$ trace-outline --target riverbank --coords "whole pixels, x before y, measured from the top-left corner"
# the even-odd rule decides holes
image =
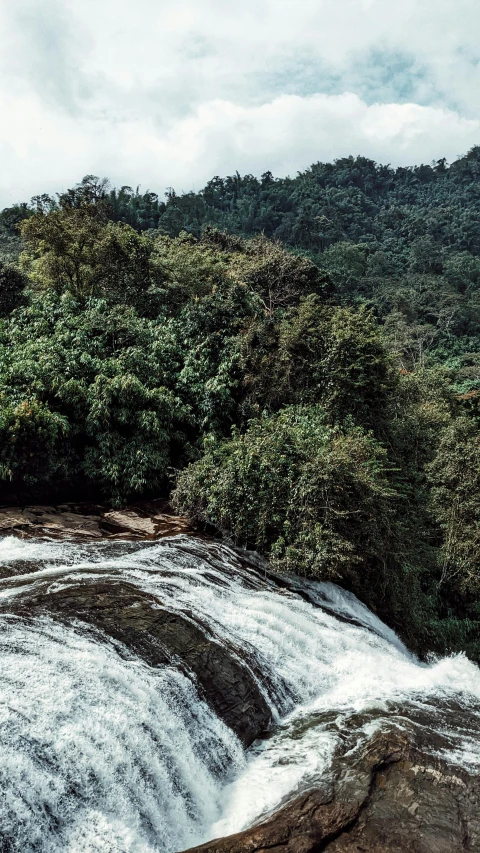
[[[192,528],[186,518],[175,515],[165,500],[139,502],[119,511],[104,505],[86,502],[51,505],[0,506],[0,536],[14,535],[26,539],[71,539],[75,541],[94,541],[107,539],[138,540],[154,540],[167,536],[190,532]]]

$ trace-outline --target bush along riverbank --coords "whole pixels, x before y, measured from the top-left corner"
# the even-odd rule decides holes
[[[0,483],[2,504],[26,504],[84,499],[120,508],[132,501],[170,495],[178,512],[197,525],[215,527],[237,545],[262,552],[276,568],[336,582],[353,591],[421,653],[464,650],[477,661],[480,656],[480,450],[478,404],[478,322],[475,318],[477,248],[454,235],[443,242],[402,233],[401,266],[385,261],[386,230],[362,245],[341,233],[316,252],[256,236],[229,235],[207,225],[198,237],[184,231],[175,237],[164,227],[144,231],[118,220],[107,185],[90,178],[55,201],[42,196],[32,205],[2,213],[3,230],[20,226],[22,253],[2,261],[0,272]]]

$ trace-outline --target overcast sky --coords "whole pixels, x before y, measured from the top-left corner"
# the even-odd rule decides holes
[[[292,175],[316,161],[357,153],[396,165],[455,158],[480,141],[480,0],[169,0],[0,0],[0,207],[45,191],[52,192],[71,186],[88,173],[110,177],[115,184],[137,185],[163,193],[168,185],[181,192],[200,188],[214,175],[272,172],[277,176]]]

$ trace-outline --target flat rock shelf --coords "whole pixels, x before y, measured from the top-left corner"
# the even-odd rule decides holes
[[[71,539],[78,541],[91,541],[117,538],[123,540],[148,540],[190,531],[191,527],[186,519],[175,515],[164,501],[151,501],[132,506],[122,510],[115,510],[92,503],[49,505],[31,505],[23,507],[0,506],[0,535],[13,535],[23,538]]]

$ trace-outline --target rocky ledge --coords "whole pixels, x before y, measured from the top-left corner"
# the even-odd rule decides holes
[[[35,505],[20,507],[0,506],[0,535],[14,535],[22,538],[73,539],[79,541],[94,541],[103,539],[152,540],[167,536],[191,531],[190,525],[185,518],[175,516],[165,501],[152,501],[139,503],[122,510],[113,510],[100,505],[83,503],[79,504],[64,504],[55,506]]]
[[[218,641],[204,625],[194,619],[192,614],[167,608],[159,597],[143,592],[128,582],[109,580],[63,586],[58,589],[37,592],[25,599],[21,597],[8,605],[8,612],[26,620],[46,615],[69,624],[74,620],[101,631],[103,635],[119,642],[151,666],[171,665],[182,670],[194,679],[200,694],[247,747],[271,724],[271,712],[248,663],[224,643]]]
[[[187,853],[262,853],[276,851],[280,853],[437,853],[471,853],[480,851],[480,777],[476,773],[450,766],[446,760],[433,755],[431,737],[424,743],[417,727],[406,724],[404,729],[378,732],[352,756],[352,751],[334,761],[332,777],[322,790],[313,790],[305,793],[261,823],[246,831],[193,848]]]

